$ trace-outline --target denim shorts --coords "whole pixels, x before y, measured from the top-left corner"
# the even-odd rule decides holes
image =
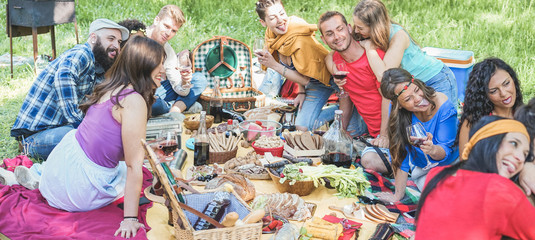
[[[374,152],[376,153],[375,149],[372,147],[368,147],[368,146],[363,149],[361,154],[359,155],[362,156],[366,153],[370,152]],[[379,150],[383,152],[383,153],[387,155],[389,161],[391,162],[391,160],[390,153],[388,148],[379,148]]]
[[[458,92],[456,79],[453,73],[450,68],[445,65],[444,66],[441,71],[426,82],[426,85],[434,88],[436,91],[444,93],[453,104],[457,107]]]

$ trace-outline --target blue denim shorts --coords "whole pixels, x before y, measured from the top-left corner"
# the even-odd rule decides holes
[[[444,93],[453,104],[457,107],[458,94],[456,78],[450,68],[445,65],[444,66],[441,71],[426,82],[426,85],[434,88],[436,91]]]

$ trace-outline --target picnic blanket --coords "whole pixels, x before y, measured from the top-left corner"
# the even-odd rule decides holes
[[[407,182],[407,189],[404,198],[400,201],[391,205],[386,206],[390,211],[402,214],[406,212],[415,210],[417,207],[420,195],[420,193],[416,185],[410,178]],[[389,192],[393,193],[395,189],[394,183],[394,179],[389,179],[374,171],[367,169],[365,169],[364,173],[371,185],[370,190],[372,193],[385,192]],[[403,216],[405,215],[400,215],[400,217],[396,223],[391,225],[396,233],[406,238],[409,238],[415,234],[414,219]]]
[[[123,201],[120,199],[105,207],[87,212],[69,212],[50,207],[38,189],[31,190],[19,185],[8,186],[0,185],[0,232],[11,239],[113,239],[120,222],[123,218],[123,210],[116,206]],[[144,223],[146,228],[139,231],[134,239],[147,239],[146,233],[149,229],[146,223],[146,217],[147,209],[152,206],[152,203],[139,206],[140,222]],[[143,167],[143,189],[152,183],[152,175],[149,170]],[[122,239],[120,236],[114,238]]]

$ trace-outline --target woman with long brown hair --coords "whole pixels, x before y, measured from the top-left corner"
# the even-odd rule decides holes
[[[436,91],[444,93],[452,103],[457,104],[457,86],[455,77],[450,69],[442,62],[424,53],[406,30],[399,24],[391,20],[384,4],[379,0],[362,0],[356,6],[353,13],[354,31],[355,37],[365,49],[368,60],[373,71],[374,71],[380,78],[387,69],[400,67],[406,70],[429,86],[433,87]],[[385,50],[384,59],[379,56],[377,49]]]
[[[145,138],[147,120],[150,115],[155,89],[160,85],[161,77],[164,72],[163,63],[165,53],[162,46],[155,41],[145,37],[134,36],[124,47],[117,60],[106,74],[105,81],[98,85],[86,103],[79,106],[86,115],[79,127],[69,132],[53,150],[43,168],[39,184],[39,190],[52,207],[69,211],[88,211],[104,207],[124,195],[124,218],[115,234],[125,237],[135,236],[139,228],[144,226],[138,222],[138,206],[142,183],[142,168],[144,153],[140,140]]]
[[[381,83],[381,91],[384,97],[392,101],[392,106],[388,124],[388,132],[392,165],[395,176],[395,193],[377,193],[378,197],[389,202],[398,202],[404,195],[409,172],[421,191],[428,170],[426,167],[436,163],[440,165],[449,165],[458,158],[458,149],[454,144],[457,125],[457,112],[454,106],[448,99],[446,95],[436,91],[418,79],[414,78],[408,71],[400,68],[394,68],[386,71],[383,76]],[[411,145],[410,138],[407,132],[407,127],[417,123],[421,124],[427,133],[426,139],[417,144]]]

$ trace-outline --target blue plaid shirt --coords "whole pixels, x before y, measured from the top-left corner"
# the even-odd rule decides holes
[[[68,50],[52,62],[40,73],[32,85],[23,103],[20,111],[11,130],[11,137],[27,136],[43,130],[70,124],[77,127],[83,119],[83,114],[78,107],[79,103],[86,98],[85,96],[91,94],[95,85],[103,80],[104,69],[96,63],[90,44],[86,43],[80,44]]]

